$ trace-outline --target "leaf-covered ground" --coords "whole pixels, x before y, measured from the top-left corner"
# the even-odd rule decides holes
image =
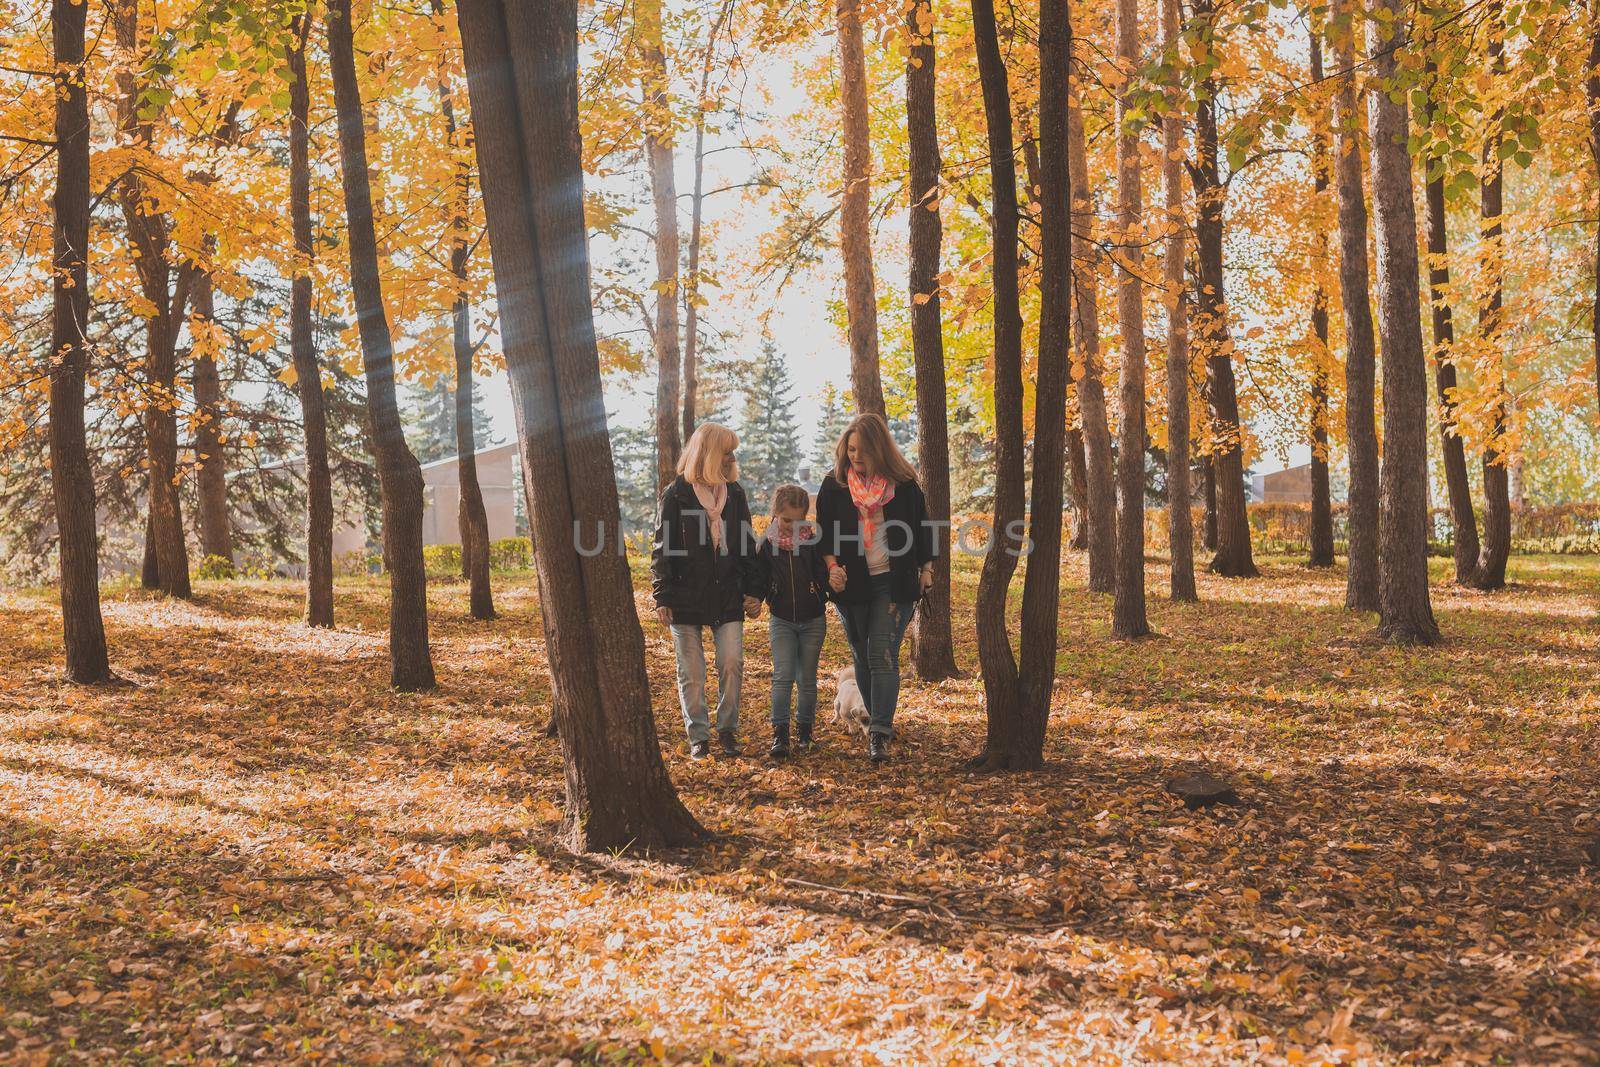
[[[304,629],[295,584],[202,583],[192,605],[112,592],[105,608],[122,687],[89,691],[59,682],[57,619],[48,593],[0,593],[0,1057],[9,1062],[453,1061],[696,1062],[1583,1062],[1600,1055],[1600,896],[1585,845],[1600,838],[1600,638],[1594,617],[1600,560],[1516,559],[1512,591],[1492,596],[1434,586],[1446,647],[1399,651],[1369,642],[1370,621],[1342,612],[1342,578],[1278,559],[1247,584],[1203,579],[1201,605],[1167,605],[1164,569],[1152,568],[1152,621],[1162,636],[1129,646],[1108,641],[1109,600],[1082,593],[1081,560],[1069,562],[1057,697],[1044,774],[974,779],[953,769],[982,735],[977,681],[905,686],[897,761],[876,771],[834,730],[808,759],[688,762],[671,686],[670,642],[648,629],[659,725],[677,786],[719,840],[705,851],[665,858],[573,856],[553,844],[562,800],[558,752],[543,736],[548,684],[528,577],[498,579],[499,622],[471,624],[460,584],[433,587],[438,693],[400,697],[386,690],[383,589],[366,581],[339,588],[340,630]],[[1202,765],[1238,784],[1242,805],[1193,814],[1162,790],[1168,776]],[[765,748],[766,626],[748,626],[744,736]],[[969,620],[974,569],[958,573],[963,667],[974,667]],[[843,665],[843,639],[832,625],[824,671]]]

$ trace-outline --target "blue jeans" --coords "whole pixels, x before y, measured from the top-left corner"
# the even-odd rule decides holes
[[[706,668],[702,626],[673,624],[672,629],[677,671],[677,686],[686,730],[691,744],[710,740],[710,726],[705,696]],[[718,689],[716,729],[720,732],[733,733],[738,727],[742,664],[742,619],[712,628]]]
[[[892,600],[890,575],[886,573],[871,578],[871,599],[864,603],[846,604],[836,603],[852,653],[857,683],[869,714],[869,732],[877,734],[892,734],[900,684],[899,649],[915,607],[914,603],[896,603]]]
[[[801,727],[814,723],[817,700],[818,664],[826,630],[826,614],[820,614],[807,622],[794,623],[773,615],[768,621],[772,664],[771,697],[771,722],[776,727],[787,726],[790,720],[791,698],[796,687],[798,692],[795,720]]]

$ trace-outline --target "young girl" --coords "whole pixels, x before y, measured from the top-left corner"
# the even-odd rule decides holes
[[[833,597],[851,647],[857,682],[869,714],[869,758],[874,762],[885,761],[899,694],[899,648],[916,603],[932,584],[932,566],[937,544],[914,470],[898,449],[882,416],[870,412],[854,418],[837,442],[835,469],[824,480],[817,497],[817,517],[821,532],[821,548],[833,581],[844,583]]]
[[[811,749],[817,697],[818,663],[826,629],[825,601],[829,580],[828,569],[819,550],[817,528],[805,521],[811,504],[808,492],[800,485],[784,484],[774,491],[771,519],[758,551],[765,580],[762,595],[770,610],[769,631],[772,662],[771,717],[774,739],[768,756],[779,759],[789,756],[791,699],[798,688],[794,719],[798,747],[803,753]]]
[[[693,432],[681,456],[676,479],[662,494],[652,553],[653,592],[657,617],[673,634],[680,702],[693,758],[702,759],[710,754],[710,726],[705,698],[706,669],[702,629],[712,629],[718,688],[716,729],[722,752],[733,757],[739,754],[736,740],[742,675],[742,619],[759,613],[762,583],[745,492],[737,482],[736,435],[723,425],[704,423]]]

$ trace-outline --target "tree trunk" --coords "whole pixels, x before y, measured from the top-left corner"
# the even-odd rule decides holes
[[[717,39],[732,13],[735,0],[724,0],[717,19],[713,22],[703,54],[698,101],[695,111],[695,138],[690,232],[684,286],[684,325],[682,431],[685,442],[692,435],[696,423],[698,342],[699,338],[699,291],[704,199],[705,118]]]
[[[1472,501],[1464,446],[1458,428],[1457,373],[1454,361],[1453,312],[1448,300],[1449,272],[1445,176],[1442,161],[1430,160],[1426,169],[1425,208],[1429,258],[1428,270],[1432,336],[1442,457],[1452,521],[1455,579],[1459,584],[1473,585],[1479,557],[1478,529]],[[1430,128],[1434,121],[1434,86],[1429,84],[1423,123]],[[1429,73],[1434,73],[1432,61],[1428,62]]]
[[[680,372],[679,323],[679,269],[680,247],[674,167],[674,124],[668,90],[668,72],[664,46],[661,0],[636,0],[634,7],[635,30],[642,71],[644,154],[649,173],[655,219],[655,250],[656,268],[653,342],[657,365],[656,422],[657,493],[673,481],[682,441],[679,436]]]
[[[505,350],[519,432],[556,717],[565,766],[568,836],[576,847],[593,851],[629,847],[652,849],[693,843],[704,833],[676,795],[660,755],[630,574],[625,557],[592,315],[578,116],[576,0],[529,4],[506,0],[460,0],[458,8]],[[579,552],[575,531],[603,538],[599,553]]]
[[[950,592],[949,465],[939,269],[942,235],[939,199],[941,162],[938,145],[935,106],[934,16],[931,3],[914,5],[906,14],[906,29],[910,43],[906,69],[907,134],[909,153],[909,279],[911,331],[916,380],[918,431],[918,467],[930,519],[944,523],[939,529],[932,585],[918,606],[914,660],[916,672],[924,681],[959,677],[953,651]]]
[[[455,180],[456,198],[451,225],[451,269],[458,293],[452,304],[453,348],[455,367],[455,428],[459,490],[458,526],[462,549],[463,574],[469,580],[469,612],[473,619],[488,620],[495,618],[490,577],[489,542],[487,516],[476,465],[477,439],[473,406],[474,378],[470,304],[467,297],[472,244],[468,236],[471,166],[460,145],[450,73],[441,52],[438,89],[447,142],[456,160]],[[443,31],[445,15],[443,0],[431,0],[432,17]],[[676,401],[667,413],[676,440]]]
[[[1216,495],[1217,548],[1209,570],[1223,577],[1253,577],[1259,573],[1253,561],[1244,484],[1242,437],[1227,318],[1223,262],[1225,188],[1220,181],[1218,154],[1217,84],[1210,73],[1202,80],[1196,114],[1196,161],[1189,166],[1197,206],[1196,233],[1199,268],[1196,331],[1208,361],[1208,396],[1212,413],[1211,456]],[[1215,47],[1215,0],[1196,0],[1193,9],[1211,46]]]
[[[52,279],[52,359],[49,369],[49,439],[51,482],[57,529],[66,678],[81,685],[112,680],[98,590],[98,548],[94,477],[85,442],[85,382],[88,366],[86,336],[89,302],[87,262],[90,224],[90,123],[84,75],[86,4],[69,0],[53,0],[51,12],[56,85],[54,127],[57,161],[56,189],[54,199]]]
[[[886,414],[879,368],[877,311],[870,228],[871,153],[861,0],[837,0],[836,12],[838,37],[844,164],[840,212],[841,240],[851,361],[852,394],[858,412]]]
[[[291,74],[290,97],[290,209],[296,264],[291,286],[290,346],[303,425],[307,495],[306,561],[307,565],[306,622],[313,627],[333,627],[333,544],[334,522],[331,475],[328,457],[326,406],[314,337],[312,316],[313,284],[310,269],[315,253],[310,203],[309,136],[309,92],[306,67],[306,46],[314,16],[314,5],[308,4],[306,11],[296,17],[290,27],[291,42],[287,58]]]
[[[428,639],[426,580],[422,552],[423,483],[419,464],[406,443],[397,405],[392,340],[383,303],[361,98],[357,81],[349,0],[329,0],[327,35],[337,114],[351,276],[367,386],[369,439],[378,470],[382,502],[384,563],[390,578],[390,644],[392,685],[403,692],[433,688],[435,679]]]
[[[993,201],[991,217],[994,327],[993,386],[995,421],[995,488],[992,532],[981,570],[975,610],[976,635],[985,695],[986,735],[984,750],[970,765],[981,770],[1024,769],[1038,766],[1042,759],[1043,728],[1041,723],[1030,722],[1024,712],[1019,673],[1006,622],[1007,592],[1020,555],[1024,517],[1023,392],[1021,368],[1022,324],[1019,299],[1018,230],[1019,225],[1012,117],[1006,73],[1000,49],[992,0],[971,0],[975,47],[985,111]],[[1041,66],[1050,70],[1041,52]],[[1044,86],[1058,80],[1045,77]]]
[[[141,587],[147,590],[160,590],[160,569],[156,552],[156,536],[154,532],[153,519],[147,508],[141,566]]]
[[[1072,510],[1076,519],[1069,547],[1076,551],[1087,551],[1089,544],[1087,490],[1087,464],[1082,426],[1069,424],[1066,436],[1068,468],[1068,485]],[[1069,382],[1069,404],[1077,406],[1076,385]],[[1068,416],[1076,422],[1081,416],[1074,414]]]
[[[145,322],[146,354],[142,421],[147,450],[148,536],[152,544],[158,588],[167,595],[187,599],[191,594],[185,533],[182,519],[176,414],[179,402],[176,372],[176,340],[186,298],[182,285],[174,293],[169,240],[170,220],[147,202],[141,165],[135,162],[119,185],[120,201],[130,239],[137,254],[136,267],[142,295],[152,308]],[[140,88],[133,63],[144,52],[140,42],[137,0],[119,0],[113,12],[116,40],[127,65],[118,75],[118,128],[129,143],[150,149],[153,135],[149,123],[139,117]]]
[[[1089,181],[1083,116],[1074,96],[1069,95],[1068,134],[1069,184],[1073,192],[1072,233],[1082,242],[1074,245],[1074,279],[1077,351],[1082,371],[1076,380],[1086,464],[1089,568],[1089,589],[1096,592],[1113,592],[1116,580],[1116,479],[1107,417],[1100,345],[1097,273],[1100,253],[1094,242],[1095,215],[1093,190]]]
[[[1408,149],[1408,107],[1403,97],[1398,103],[1376,85],[1394,84],[1398,67],[1397,52],[1406,47],[1408,30],[1403,12],[1380,9],[1378,26],[1388,26],[1391,37],[1372,48],[1376,84],[1369,97],[1381,347],[1383,355],[1383,469],[1379,516],[1379,633],[1388,640],[1404,644],[1432,644],[1440,638],[1429,601],[1427,525],[1427,393],[1425,359],[1421,335],[1419,279],[1413,183]]]
[[[1503,166],[1500,153],[1504,122],[1504,109],[1497,109],[1488,118],[1488,135],[1482,148],[1480,237],[1484,248],[1486,289],[1479,315],[1480,338],[1493,363],[1488,382],[1494,399],[1490,409],[1491,422],[1482,460],[1485,509],[1482,551],[1471,581],[1478,589],[1493,590],[1503,589],[1511,545],[1511,511],[1508,477],[1510,458],[1507,452],[1508,408],[1503,337],[1504,245],[1503,240]],[[1498,82],[1504,79],[1503,8],[1499,0],[1491,0],[1485,18],[1490,34],[1487,47],[1491,78]]]
[[[1202,459],[1203,483],[1203,502],[1202,541],[1203,547],[1210,551],[1217,551],[1217,502],[1215,469],[1211,456],[1207,455]]]
[[[194,444],[198,469],[199,513],[201,552],[204,557],[218,557],[232,564],[234,550],[227,496],[226,466],[222,438],[223,394],[214,353],[210,343],[197,345],[193,360],[192,379],[198,418]],[[195,271],[191,292],[193,319],[209,325],[215,321],[214,290],[209,270],[202,268]]]
[[[1336,149],[1335,178],[1337,187],[1340,254],[1340,285],[1345,327],[1346,436],[1349,465],[1346,608],[1355,611],[1378,611],[1378,506],[1380,478],[1374,402],[1375,350],[1369,283],[1367,209],[1362,175],[1361,132],[1355,85],[1355,30],[1358,7],[1349,19],[1341,18],[1341,0],[1331,0],[1328,19],[1340,81],[1335,98]]]
[[[1142,226],[1143,198],[1139,154],[1139,136],[1133,124],[1131,92],[1140,54],[1137,0],[1117,0],[1117,56],[1129,77],[1117,99],[1118,219],[1124,268],[1118,278],[1118,313],[1122,343],[1119,437],[1117,472],[1117,565],[1112,636],[1127,639],[1148,635],[1144,582],[1144,550],[1145,370],[1146,342],[1144,330]]]
[[[1168,409],[1167,470],[1169,551],[1171,561],[1170,596],[1175,601],[1198,600],[1194,574],[1194,555],[1190,476],[1189,351],[1185,262],[1186,252],[1181,153],[1185,122],[1181,109],[1182,91],[1175,68],[1172,83],[1167,87],[1168,110],[1163,120],[1163,180],[1170,233],[1166,242],[1164,265],[1168,327],[1166,371]],[[1162,0],[1163,48],[1177,49],[1181,30],[1181,0]]]
[[[1329,567],[1335,563],[1328,462],[1329,457],[1327,346],[1329,332],[1327,295],[1319,279],[1313,298],[1311,318],[1312,332],[1316,342],[1313,357],[1316,362],[1312,375],[1310,432],[1311,442],[1311,517],[1309,567]],[[1324,201],[1329,183],[1328,147],[1325,133],[1319,126],[1313,134],[1314,195],[1319,205]],[[1320,29],[1313,24],[1309,41],[1311,82],[1319,85],[1323,77]],[[1314,242],[1312,267],[1319,278],[1328,250],[1325,232],[1319,226]]]
[[[1589,122],[1589,143],[1597,180],[1600,180],[1600,0],[1590,0],[1590,35],[1591,45],[1585,82]],[[1600,410],[1600,219],[1597,218],[1595,234],[1595,268],[1594,291],[1591,309],[1593,344],[1593,359],[1596,375],[1596,390],[1597,410]]]

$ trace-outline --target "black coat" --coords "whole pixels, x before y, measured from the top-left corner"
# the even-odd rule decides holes
[[[763,598],[774,616],[795,623],[809,622],[823,613],[828,592],[827,580],[828,570],[818,545],[801,543],[791,553],[780,550],[770,538],[763,538],[758,550],[764,579]]]
[[[895,603],[913,603],[921,598],[920,567],[934,559],[939,546],[933,526],[929,524],[925,499],[919,485],[912,479],[897,484],[893,498],[883,507],[884,521],[879,531],[890,554],[891,597]],[[816,497],[816,516],[821,530],[820,553],[834,556],[846,571],[846,589],[830,596],[839,603],[864,603],[871,598],[871,579],[861,542],[859,517],[848,488],[831,474],[825,477]]]
[[[722,552],[713,547],[706,511],[700,504],[691,484],[680,474],[662,495],[652,551],[653,596],[656,606],[671,608],[673,624],[717,626],[743,618],[743,598],[762,596],[763,578],[757,555],[747,498],[737,482],[728,483],[723,515]]]

